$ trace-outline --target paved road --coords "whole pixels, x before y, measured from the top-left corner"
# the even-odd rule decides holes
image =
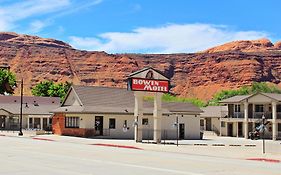
[[[248,175],[252,174],[256,175],[260,174],[265,175],[281,174],[281,163],[273,163],[253,161],[239,159],[218,157],[219,156],[208,156],[186,153],[175,153],[169,152],[128,149],[124,148],[107,147],[65,142],[55,142],[39,140],[35,140],[28,138],[6,137],[0,137],[0,173],[5,175],[14,174],[26,175],[35,174],[61,174],[66,175],[78,174],[85,175],[89,174],[100,175],[158,175],[183,174],[190,175],[213,174],[220,175],[243,174]]]

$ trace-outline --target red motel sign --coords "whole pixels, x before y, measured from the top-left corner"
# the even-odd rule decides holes
[[[169,81],[165,80],[146,79],[139,78],[131,78],[130,87],[131,90],[136,91],[144,91],[157,92],[161,92],[168,93],[169,91]]]

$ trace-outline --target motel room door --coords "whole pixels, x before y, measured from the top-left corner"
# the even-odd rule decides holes
[[[212,126],[211,118],[206,118],[206,131],[211,131],[212,129],[211,125]]]
[[[95,128],[96,134],[94,135],[103,135],[103,116],[95,116]]]
[[[228,123],[227,129],[228,127],[227,132],[227,136],[229,136],[233,137],[233,123]]]
[[[179,126],[179,139],[184,139],[185,133],[185,124],[184,123],[180,123]]]
[[[238,122],[238,137],[243,137],[243,122]]]
[[[6,121],[5,123],[6,117],[7,116],[0,116],[0,128],[3,129],[5,128],[5,125]]]

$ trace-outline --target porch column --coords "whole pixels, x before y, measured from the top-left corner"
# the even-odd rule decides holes
[[[40,117],[40,129],[43,130],[43,117]]]
[[[236,137],[239,137],[239,122],[236,122],[236,127],[237,131],[236,129],[236,135],[237,133]]]
[[[244,105],[244,138],[247,139],[248,139],[248,102],[245,102]]]
[[[278,133],[277,129],[278,125],[276,121],[277,117],[277,109],[276,105],[277,106],[276,102],[272,102],[272,140],[276,140],[277,136],[277,131]]]
[[[49,127],[49,122],[50,118],[48,116],[47,121],[47,127]]]
[[[203,128],[205,132],[206,130],[206,118],[204,118],[204,128]]]
[[[154,109],[153,113],[154,123],[154,133],[153,137],[155,142],[157,143],[161,143],[161,125],[162,113],[162,109],[161,100],[163,93],[155,93],[154,98]]]
[[[30,127],[29,124],[29,116],[27,116],[27,127],[28,131]]]
[[[35,128],[34,121],[34,117],[32,117],[32,128]]]
[[[220,123],[219,124],[220,128],[220,132],[219,136],[222,136],[222,129],[221,124],[222,122],[220,117]]]
[[[134,134],[134,140],[137,142],[142,142],[142,126],[143,110],[143,92],[137,91],[135,91],[134,94],[135,98],[135,102],[134,115],[135,119]]]

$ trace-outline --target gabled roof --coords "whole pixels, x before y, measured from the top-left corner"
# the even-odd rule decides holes
[[[219,102],[222,103],[238,103],[246,99],[252,95],[238,95],[236,96],[235,96],[225,99]]]
[[[23,114],[30,115],[49,115],[51,110],[52,110],[60,106],[60,98],[56,97],[47,97],[27,96],[23,96],[23,105],[22,103],[23,110]],[[2,110],[6,111],[11,114],[16,114],[14,115],[20,114],[20,96],[0,96],[0,106]]]
[[[134,95],[132,91],[127,91],[127,89],[121,88],[104,87],[92,86],[86,86],[74,85],[73,88],[79,99],[84,106],[108,106],[112,107],[117,106],[130,106],[130,107],[134,105]]]
[[[276,100],[277,101],[281,102],[281,94],[273,93],[259,93],[261,94],[268,97]]]
[[[166,75],[165,76],[163,72],[162,74],[162,72],[151,67],[147,67],[145,68],[144,68],[138,71],[134,72],[130,74],[129,73],[129,78],[135,75],[143,72],[148,70],[152,70],[158,73],[164,77],[169,80],[169,79]]]
[[[200,109],[203,110],[203,113],[199,115],[202,117],[222,117],[226,115],[227,115],[228,109],[228,107],[226,106],[206,106],[208,107],[204,107]]]
[[[279,102],[281,102],[281,94],[273,93],[254,93],[256,94],[246,95],[239,95],[225,99],[219,102],[222,103],[239,103],[246,100],[251,98],[252,97],[257,95],[260,94],[267,97]]]
[[[101,113],[133,113],[134,111],[135,100],[134,96],[134,92],[128,90],[123,88],[104,87],[90,86],[85,86],[75,85],[71,87],[76,94],[83,105],[81,106],[67,106],[63,105],[59,108],[52,112],[68,112],[70,113],[77,112],[94,113],[92,112]],[[168,113],[172,112],[175,113],[187,113],[198,114],[202,111],[197,107],[190,103],[168,102],[162,102],[163,112]],[[144,101],[144,113],[153,113],[153,101]]]

